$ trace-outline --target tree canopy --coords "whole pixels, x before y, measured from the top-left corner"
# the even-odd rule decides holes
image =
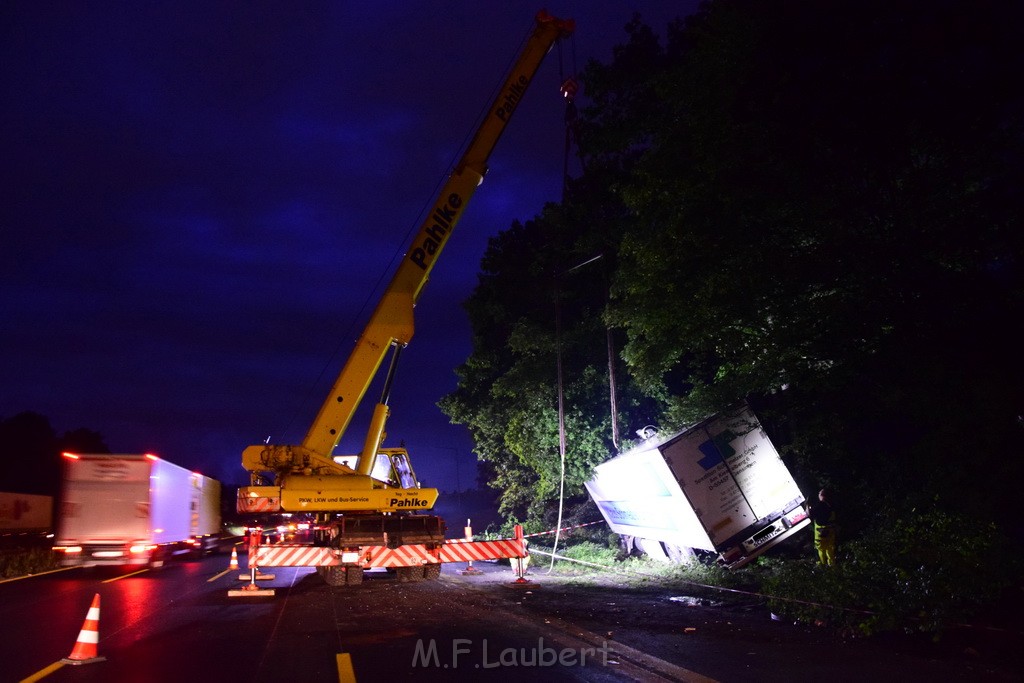
[[[589,63],[582,79],[588,100],[580,115],[578,139],[585,172],[571,183],[564,202],[491,240],[477,288],[467,305],[475,333],[474,353],[459,371],[460,387],[442,402],[451,419],[468,425],[509,511],[540,510],[557,490],[556,347],[562,351],[571,492],[578,494],[593,466],[615,452],[610,439],[606,327],[612,328],[619,378],[621,426],[627,434],[651,421],[673,430],[747,397],[758,410],[805,488],[834,484],[860,513],[937,500],[985,515],[997,515],[1023,465],[1014,450],[1022,430],[1024,368],[1014,331],[1024,297],[1020,208],[1024,99],[1013,78],[1024,66],[1019,3],[1000,0],[940,0],[925,4],[908,0],[717,0],[666,29],[664,42],[637,18],[609,64]],[[564,272],[598,253],[600,263]],[[555,335],[555,292],[563,324]]]
[[[48,418],[37,413],[26,411],[5,419],[0,417],[0,460],[5,464],[0,470],[0,491],[55,496],[59,494],[61,471],[61,453],[66,451],[84,453],[110,453],[100,433],[81,427],[58,436]]]

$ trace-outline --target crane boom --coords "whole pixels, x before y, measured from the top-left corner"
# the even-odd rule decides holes
[[[535,26],[490,109],[445,184],[378,303],[355,346],[300,445],[259,444],[244,449],[242,466],[250,472],[252,486],[239,490],[239,511],[270,510],[373,514],[432,508],[438,491],[419,488],[404,449],[381,449],[388,412],[387,400],[398,352],[411,341],[414,331],[413,309],[435,264],[473,194],[485,176],[490,155],[548,51],[557,40],[572,33],[573,21],[558,19],[543,11],[537,14]],[[347,457],[344,465],[331,457],[390,348],[395,350],[383,398],[375,407],[359,458]],[[267,501],[267,505],[257,507],[256,501]],[[271,486],[267,473],[273,473]]]
[[[466,205],[485,176],[489,157],[545,55],[556,40],[570,29],[564,23],[544,13],[537,17],[536,27],[518,61],[502,87],[496,100],[444,186],[368,322],[353,351],[303,440],[302,447],[325,456],[331,453],[346,430],[364,394],[392,345],[406,346],[414,334],[413,309],[443,248],[463,213]],[[381,409],[381,403],[371,425],[358,468],[360,473],[369,474],[373,454],[380,444],[386,411]]]

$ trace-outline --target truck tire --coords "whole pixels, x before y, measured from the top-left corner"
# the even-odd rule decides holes
[[[662,543],[667,555],[672,562],[678,564],[689,564],[695,561],[695,554],[693,549],[669,543]]]
[[[413,582],[422,581],[424,578],[424,570],[423,566],[407,566],[405,567],[397,567],[395,571],[399,582]]]
[[[317,567],[317,572],[324,581],[329,585],[335,587],[356,586],[361,584],[363,575],[362,569],[358,567],[328,566]]]
[[[345,576],[345,585],[351,587],[361,585],[364,575],[362,568],[358,567],[350,567],[346,569]]]

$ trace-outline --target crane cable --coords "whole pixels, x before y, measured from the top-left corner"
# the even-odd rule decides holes
[[[555,292],[556,324],[556,359],[558,426],[560,466],[558,512],[555,534],[553,541],[551,561],[547,573],[549,574],[553,571],[563,518],[566,459],[566,440],[564,418],[563,374],[561,344],[561,320],[558,285],[556,277]],[[569,182],[568,167],[572,144],[576,137],[577,112],[574,101],[578,90],[578,85],[575,78],[576,68],[574,37],[569,38],[572,48],[572,75],[565,77],[562,42],[558,43],[559,68],[561,85],[560,90],[566,101],[565,126],[565,141],[563,151],[562,186],[561,198],[563,205],[567,198]]]

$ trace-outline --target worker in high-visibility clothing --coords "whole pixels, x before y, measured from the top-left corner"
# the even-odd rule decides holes
[[[836,562],[837,530],[836,515],[835,511],[827,499],[827,489],[820,489],[818,496],[819,502],[811,506],[809,512],[814,528],[814,542],[820,564],[829,567],[834,566]]]

